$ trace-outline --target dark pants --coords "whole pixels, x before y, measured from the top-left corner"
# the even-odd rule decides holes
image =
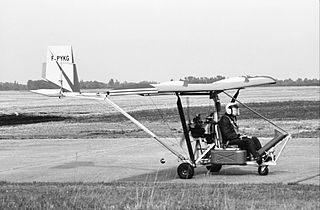
[[[242,139],[246,142],[247,147],[247,151],[253,155],[254,158],[259,157],[259,155],[257,151],[261,148],[261,144],[257,137],[248,138],[246,137]]]
[[[257,150],[261,149],[262,146],[258,138],[257,137],[253,137],[250,139],[254,142],[256,150],[259,151]]]
[[[240,149],[247,150],[247,156],[250,156],[251,153],[255,158],[260,156],[259,155],[257,151],[261,148],[261,144],[257,137],[251,137],[253,138],[244,137],[246,138],[232,140],[229,144],[232,145],[238,145],[238,146]]]

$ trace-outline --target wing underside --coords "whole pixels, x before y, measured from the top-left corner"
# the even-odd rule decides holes
[[[174,93],[188,94],[204,94],[217,91],[222,92],[220,91],[235,89],[241,89],[245,88],[270,84],[274,84],[277,82],[273,78],[265,76],[258,76],[254,77],[235,77],[227,79],[222,80],[208,84],[187,84],[183,81],[176,81],[168,82],[157,84],[151,84],[154,88],[127,89],[115,90],[106,91],[106,95],[110,96],[123,95],[158,95]]]

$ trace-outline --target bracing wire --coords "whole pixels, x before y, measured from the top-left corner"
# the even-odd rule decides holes
[[[100,104],[102,106],[109,107],[108,104],[104,103],[101,101],[97,103]],[[169,138],[168,140],[170,141],[172,145],[170,146],[178,146],[178,145],[177,143],[173,143],[172,141],[173,140]],[[136,143],[138,144],[131,146],[133,147],[140,146],[144,146],[139,143]],[[161,117],[163,118],[161,119],[164,119],[163,114],[160,112],[159,112]],[[151,144],[154,142],[149,142],[151,143],[146,143],[145,145]],[[166,123],[169,128],[171,127],[167,124],[169,123]],[[158,109],[157,109],[158,111],[160,110]],[[178,139],[176,138],[175,138],[176,140]],[[154,105],[156,106],[155,103]],[[183,152],[185,152],[184,150]]]
[[[172,129],[168,122],[166,121],[162,112],[161,109],[158,108],[158,107],[152,98],[152,96],[148,96],[148,97],[151,101],[155,107],[159,114],[162,120],[165,124],[169,130],[173,130]],[[180,147],[183,151],[186,156],[188,154],[185,147],[181,147],[179,143],[177,143],[181,140],[180,139],[179,140],[175,134],[174,136],[174,140],[177,142],[172,142],[172,144]]]
[[[162,120],[166,125],[169,130],[171,130],[172,129],[167,121],[165,121],[164,116],[161,110],[162,109],[159,109],[157,105],[155,103],[151,96],[148,96],[148,97],[152,103],[153,105],[154,107],[155,105],[157,112],[158,110],[158,113],[160,116]]]
[[[109,105],[103,101],[94,100],[95,102],[103,108],[109,108]],[[152,142],[143,144],[139,143],[135,144],[137,145],[132,145],[132,147],[138,146],[139,145],[143,145],[141,146],[145,145],[152,144],[154,143]]]

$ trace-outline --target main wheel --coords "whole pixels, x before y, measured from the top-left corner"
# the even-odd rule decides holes
[[[178,166],[177,171],[178,174],[181,179],[189,179],[193,177],[194,173],[194,168],[188,163],[183,163]]]
[[[263,176],[266,176],[267,175],[269,171],[268,166],[259,166],[258,169],[258,173]]]
[[[209,166],[206,166],[207,170],[209,170],[211,172],[219,172],[221,170],[222,166],[221,164],[213,164]]]

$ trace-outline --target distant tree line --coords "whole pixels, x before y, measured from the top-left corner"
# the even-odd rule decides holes
[[[28,90],[43,89],[58,89],[60,88],[56,85],[52,83],[48,82],[44,80],[28,80],[27,83],[27,88]]]
[[[185,79],[180,79],[181,81],[185,81],[190,84],[208,83],[210,83],[218,81],[226,78],[226,77],[219,75],[215,77],[209,77],[211,78],[205,77],[198,77],[190,76],[183,78]]]
[[[0,90],[4,91],[5,90],[27,90],[27,86],[23,84],[19,84],[18,82],[14,81],[13,83],[7,82],[0,82]]]
[[[142,81],[137,83],[133,82],[126,82],[128,81],[121,82],[117,80],[111,79],[110,79],[108,83],[106,83],[95,81],[80,81],[80,89],[111,89],[118,88],[116,89],[127,88],[136,88],[148,86],[150,84],[156,83],[157,82],[147,81]]]
[[[309,79],[305,78],[305,79],[298,78],[297,80],[288,79],[282,80],[276,80],[276,82],[275,86],[320,86],[320,81],[317,79]],[[205,83],[210,83],[221,80],[227,78],[219,75],[215,77],[206,78],[208,77],[197,77],[189,76],[182,79],[180,80],[186,81],[190,84]]]
[[[81,80],[79,84],[80,85],[80,89],[106,89],[108,88],[108,84],[102,82],[94,81],[85,81]]]
[[[150,87],[150,84],[154,84],[158,82],[151,81],[131,82],[124,81],[124,82],[117,81],[119,80],[110,79],[108,83],[106,83],[95,81],[86,81],[80,80],[80,89],[97,89],[132,88]],[[45,89],[55,89],[59,88],[59,87],[49,82],[42,80],[28,80],[26,85],[24,84],[20,84],[16,81],[12,83],[10,82],[0,82],[0,91],[9,90],[22,90]],[[320,86],[320,82],[319,79],[309,79],[305,78],[305,79],[298,78],[297,80],[288,79],[282,80],[277,80],[277,84],[274,86]],[[199,77],[189,76],[184,78],[179,80],[184,81],[190,84],[206,83],[210,83],[221,80],[227,78],[219,75],[215,77]]]
[[[319,86],[320,84],[319,80],[317,79],[309,79],[305,78],[305,79],[298,78],[296,81],[291,80],[293,79],[277,80],[276,86]]]

